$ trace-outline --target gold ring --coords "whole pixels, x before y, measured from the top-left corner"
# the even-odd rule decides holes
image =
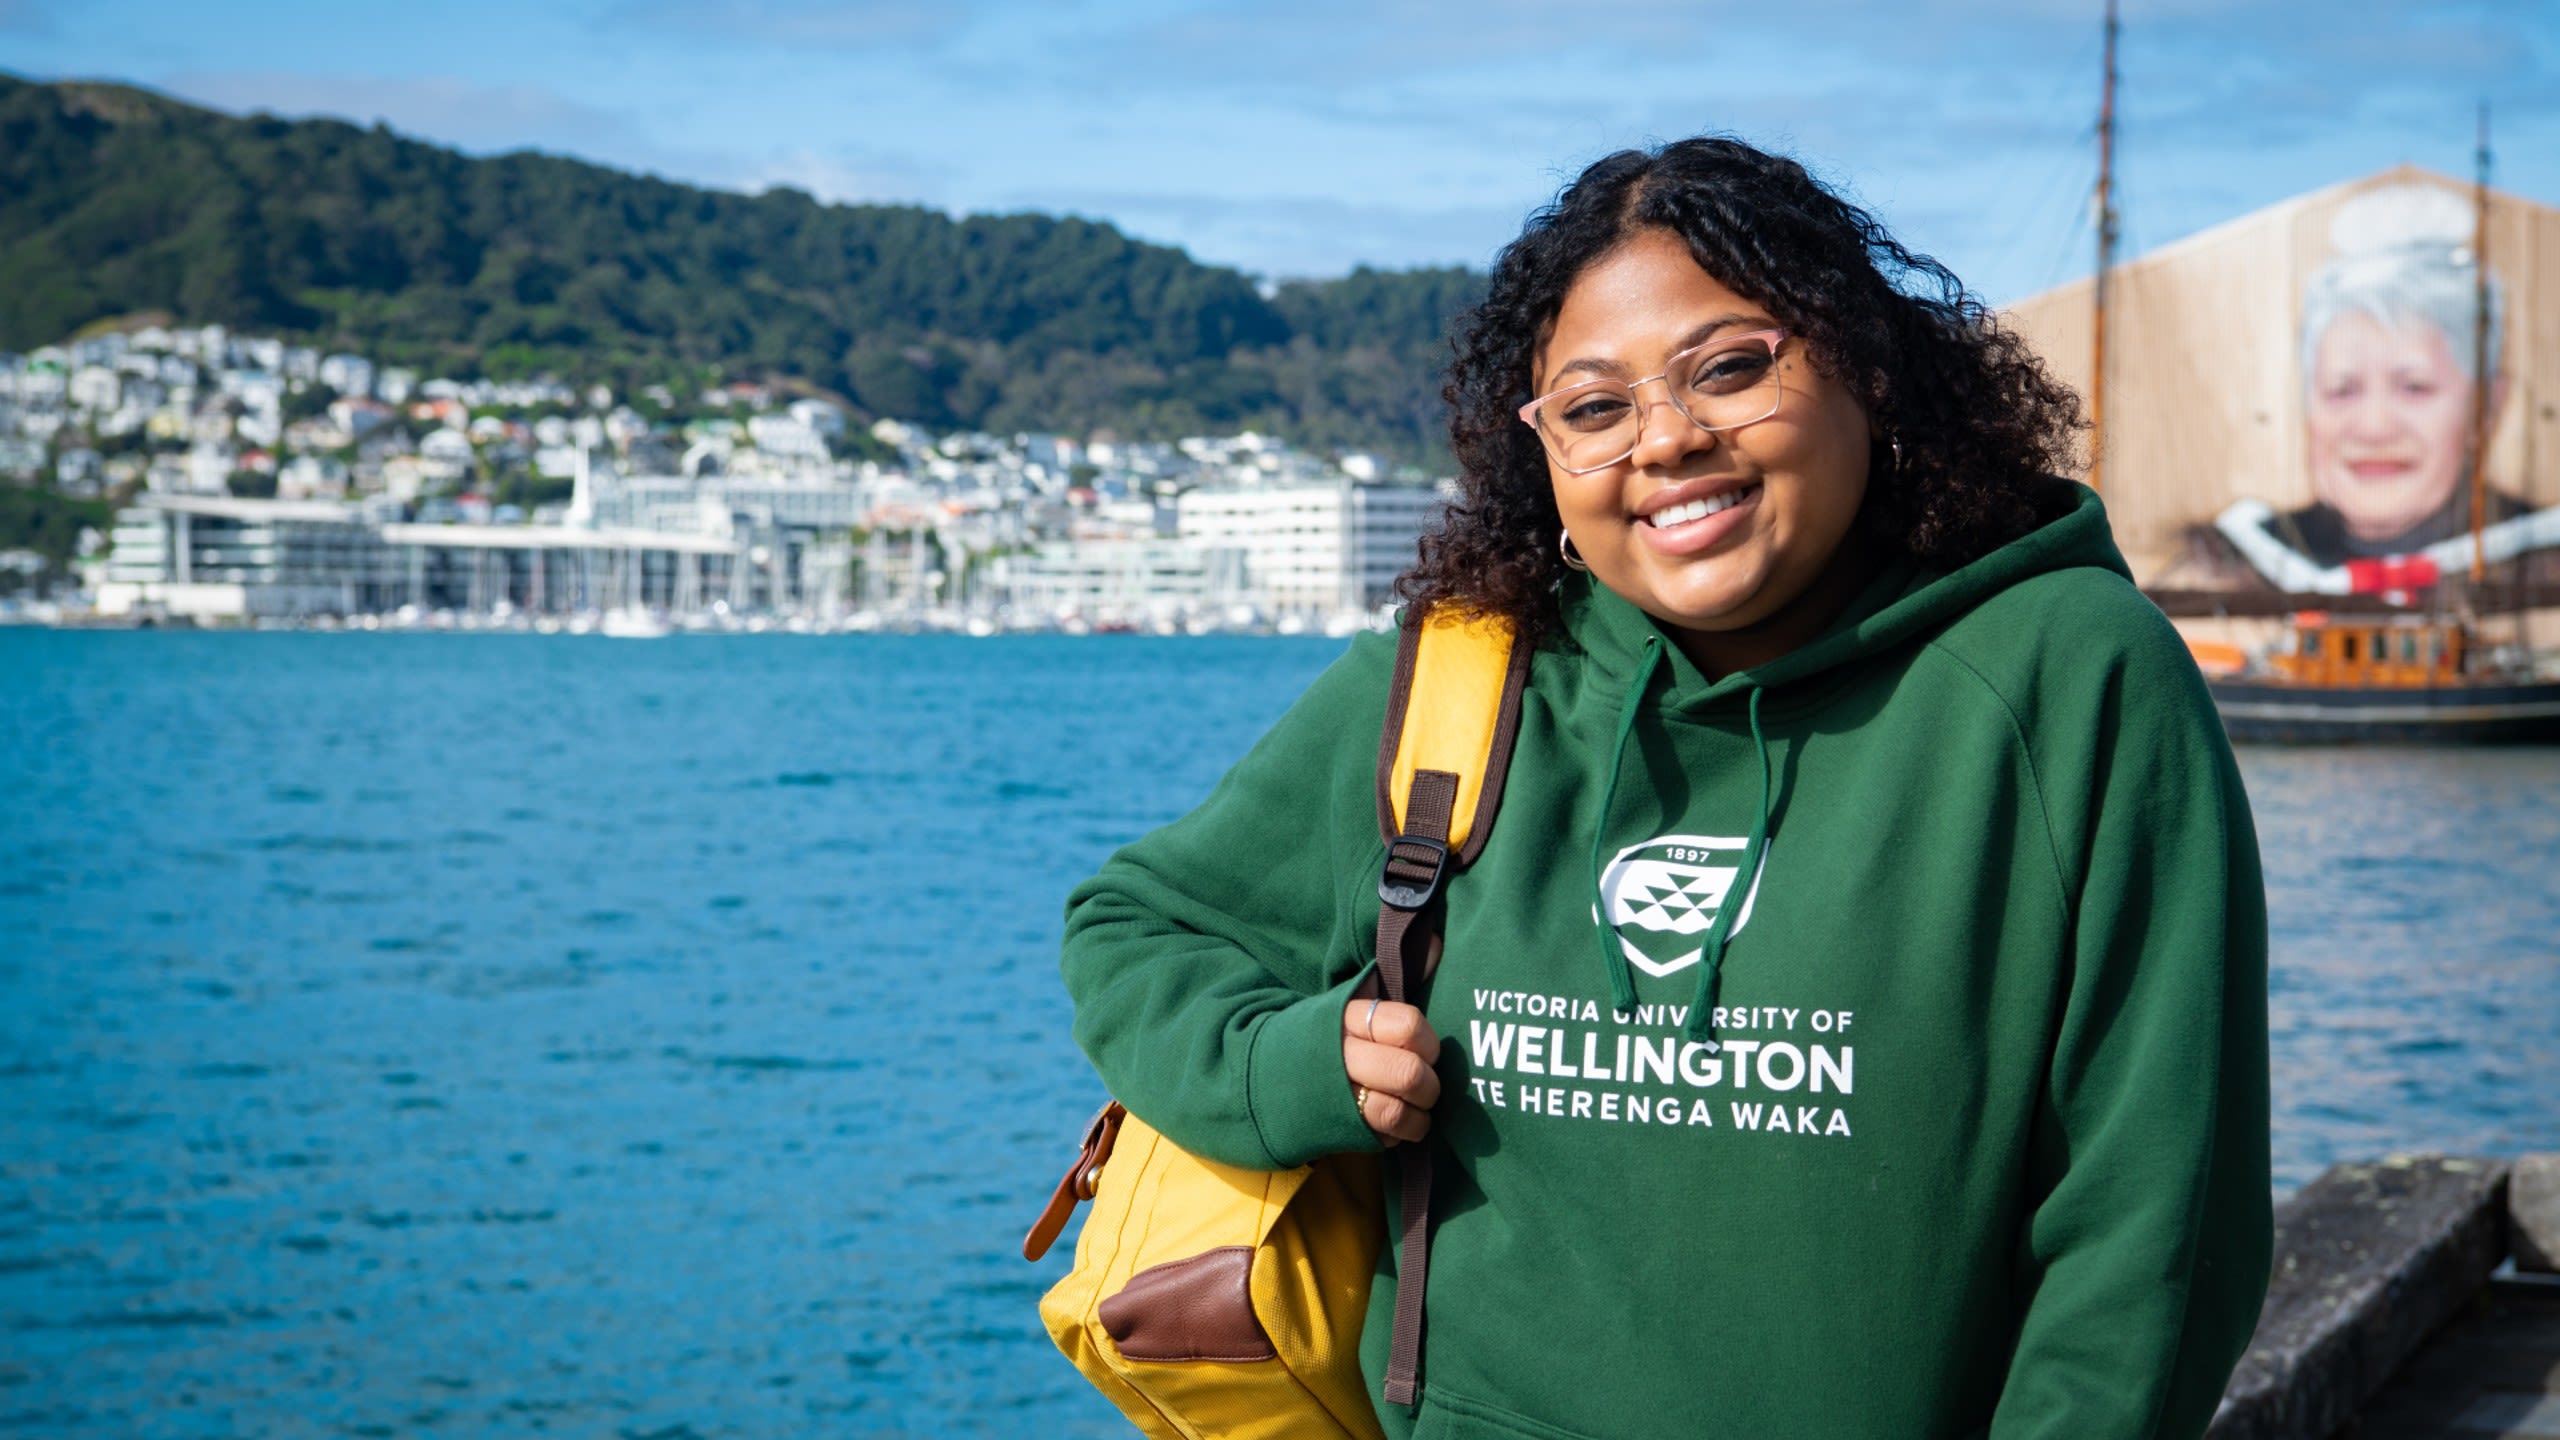
[[[1366,1086],[1355,1082],[1355,1107],[1365,1114],[1366,1101],[1370,1092]]]

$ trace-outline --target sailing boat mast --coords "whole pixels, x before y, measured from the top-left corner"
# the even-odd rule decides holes
[[[2105,404],[2107,365],[2107,290],[2117,237],[2118,220],[2112,197],[2112,163],[2116,77],[2116,53],[2119,29],[2116,0],[2107,0],[2105,18],[2102,99],[2098,125],[2099,165],[2095,199],[2097,239],[2097,259],[2094,289],[2090,464],[2088,478],[2092,490],[2102,490],[2105,449]]]
[[[2479,588],[2486,577],[2483,538],[2487,504],[2486,461],[2488,457],[2487,412],[2490,386],[2488,261],[2486,248],[2488,233],[2488,183],[2490,168],[2489,107],[2484,100],[2479,113],[2474,192],[2475,226],[2471,250],[2475,281],[2469,459],[2470,463],[2471,584]]]

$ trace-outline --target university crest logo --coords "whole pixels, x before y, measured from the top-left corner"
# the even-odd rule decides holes
[[[1661,835],[1622,850],[1603,872],[1601,891],[1608,918],[1631,965],[1651,975],[1668,977],[1701,961],[1704,938],[1734,890],[1748,839],[1737,836]],[[1759,870],[1740,899],[1729,935],[1739,935],[1749,919],[1771,847],[1764,846]]]

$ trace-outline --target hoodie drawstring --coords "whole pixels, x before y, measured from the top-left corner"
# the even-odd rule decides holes
[[[1736,878],[1718,909],[1718,915],[1702,947],[1699,976],[1683,1031],[1688,1039],[1705,1043],[1711,1051],[1717,1048],[1710,1021],[1726,945],[1737,918],[1754,894],[1771,822],[1771,784],[1768,752],[1760,718],[1760,705],[1765,689],[1752,687],[1748,709],[1750,727],[1760,771],[1761,791],[1757,815]]]
[[[1599,814],[1595,821],[1589,865],[1595,930],[1611,992],[1613,1011],[1622,1018],[1632,1015],[1638,1003],[1631,968],[1612,920],[1603,884],[1607,831],[1628,746],[1648,685],[1662,657],[1662,640],[1649,635],[1623,698]],[[1771,826],[1771,782],[1769,758],[1760,712],[1764,689],[1755,685],[1750,692],[1748,719],[1760,773],[1760,801],[1740,867],[1701,949],[1699,976],[1684,1027],[1686,1038],[1717,1048],[1710,1021],[1726,945],[1741,910],[1752,897]]]
[[[1624,695],[1599,816],[1595,819],[1590,857],[1590,877],[1596,933],[1610,987],[1613,1009],[1621,1018],[1632,1015],[1638,1003],[1631,971],[1611,919],[1602,884],[1602,860],[1610,817],[1626,750],[1645,691],[1662,655],[1662,641],[1658,635],[1649,635]]]

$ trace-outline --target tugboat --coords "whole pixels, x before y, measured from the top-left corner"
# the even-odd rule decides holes
[[[2307,610],[2293,616],[2281,643],[2254,666],[2236,647],[2199,642],[2190,644],[2232,739],[2238,742],[2560,744],[2560,679],[2545,679],[2492,664],[2467,624],[2457,619],[2381,614],[2344,616]]]

